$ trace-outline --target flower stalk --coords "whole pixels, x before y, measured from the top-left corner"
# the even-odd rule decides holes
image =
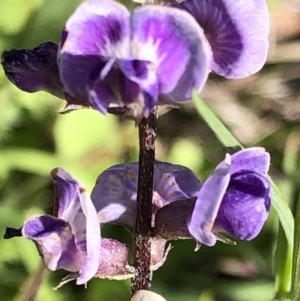
[[[137,202],[137,214],[134,233],[134,265],[136,272],[132,282],[132,294],[139,290],[146,290],[150,289],[151,277],[150,265],[151,261],[151,243],[150,239],[151,229],[152,204],[153,192],[153,181],[155,157],[155,145],[157,125],[157,114],[156,110],[149,114],[149,118],[142,118],[139,124],[139,166],[138,179]]]

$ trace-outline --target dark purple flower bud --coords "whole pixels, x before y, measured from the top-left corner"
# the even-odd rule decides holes
[[[185,101],[190,99],[192,89],[201,90],[207,78],[210,51],[201,29],[190,15],[180,10],[158,6],[152,6],[138,7],[130,14],[128,10],[119,3],[109,0],[90,0],[81,4],[72,16],[67,21],[59,53],[59,67],[61,79],[67,94],[79,101],[88,99],[92,107],[105,114],[110,105],[124,105],[130,108],[134,115],[148,115],[156,104],[171,104]]]
[[[3,51],[1,63],[4,69],[6,75],[10,81],[23,91],[29,92],[46,91],[60,98],[64,98],[63,88],[59,76],[57,62],[57,57],[58,45],[51,42],[46,42],[31,50],[27,49]]]
[[[210,66],[211,70],[227,78],[242,78],[250,75],[260,70],[266,61],[269,43],[268,38],[270,23],[269,19],[268,8],[265,0],[236,0],[232,1],[226,0],[187,0],[180,3],[174,3],[174,1],[170,1],[169,6],[185,10],[192,15],[203,29],[206,37],[211,47],[212,55]]]
[[[45,215],[32,218],[26,221],[20,232],[18,229],[7,228],[4,238],[10,238],[21,235],[35,242],[38,250],[42,257],[45,264],[49,270],[54,271],[59,269],[63,269],[74,273],[66,280],[62,280],[62,284],[73,279],[77,279],[77,285],[85,283],[94,277],[107,277],[113,279],[117,279],[121,276],[124,278],[133,277],[134,270],[128,263],[128,250],[125,245],[113,239],[101,239],[99,223],[97,213],[89,195],[83,186],[71,175],[61,168],[56,168],[51,173],[56,192],[56,197],[55,216]]]

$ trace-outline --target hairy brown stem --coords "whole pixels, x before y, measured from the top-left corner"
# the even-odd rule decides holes
[[[152,207],[153,185],[153,180],[155,156],[156,124],[157,119],[156,112],[152,112],[148,118],[143,118],[139,124],[139,167],[138,180],[137,203],[137,215],[134,234],[134,265],[136,270],[136,274],[132,282],[132,294],[139,290],[146,290],[150,288],[151,280],[150,262],[151,260],[151,242],[150,240]]]

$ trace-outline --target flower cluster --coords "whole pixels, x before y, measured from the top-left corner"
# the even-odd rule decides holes
[[[175,105],[190,100],[192,88],[201,91],[211,70],[227,78],[241,78],[259,71],[265,62],[268,48],[269,18],[265,0],[238,0],[234,1],[188,0],[181,3],[159,6],[151,5],[139,7],[130,12],[122,5],[111,0],[88,0],[80,5],[66,23],[59,46],[48,41],[32,50],[13,50],[3,53],[2,64],[8,78],[22,90],[30,92],[44,90],[67,100],[67,110],[83,106],[91,107],[105,114],[109,108],[126,107],[133,118],[148,115],[156,105]]]
[[[241,78],[254,73],[261,69],[266,59],[268,44],[267,38],[269,29],[268,12],[265,0],[187,0],[180,3],[170,2],[160,6],[152,5],[140,6],[130,12],[122,5],[111,0],[87,0],[80,5],[66,23],[59,45],[51,42],[46,42],[31,50],[12,50],[2,53],[2,64],[9,80],[21,89],[28,92],[46,91],[67,101],[66,111],[82,106],[93,108],[104,114],[114,108],[127,110],[130,116],[138,121],[145,120],[158,105],[176,105],[189,100],[193,89],[201,91],[211,71],[227,78]],[[166,242],[176,239],[195,239],[198,249],[200,245],[214,246],[217,240],[232,244],[230,239],[221,235],[224,231],[234,239],[251,240],[259,234],[269,214],[271,199],[270,183],[267,176],[270,163],[269,154],[262,148],[257,147],[240,151],[232,155],[228,154],[203,184],[194,173],[186,167],[158,161],[154,163],[151,227],[151,257],[149,270],[154,271],[164,264],[170,248]],[[139,170],[140,166],[138,162],[112,166],[100,174],[91,194],[71,175],[62,168],[56,168],[51,173],[56,193],[54,214],[29,218],[20,229],[6,228],[5,238],[22,236],[34,242],[47,268],[52,271],[63,269],[71,273],[62,283],[74,279],[80,284],[84,284],[94,277],[113,279],[123,279],[135,277],[136,269],[130,261],[131,248],[118,240],[101,236],[100,225],[105,223],[122,225],[134,234],[137,217],[137,198]],[[143,300],[144,292],[140,291],[131,300]]]
[[[236,239],[251,240],[259,234],[269,214],[271,197],[269,180],[266,176],[269,168],[269,154],[261,148],[251,148],[227,156],[203,184],[192,171],[183,166],[156,161],[155,166],[152,207],[152,248],[151,269],[155,270],[163,264],[170,248],[165,249],[166,241],[176,239],[194,239],[198,244],[213,246],[218,239],[226,243],[231,241],[218,233],[226,232]],[[106,238],[100,238],[100,224],[108,223],[121,225],[132,231],[135,225],[138,170],[138,163],[114,165],[100,174],[90,197],[83,186],[62,168],[54,169],[51,174],[55,185],[58,203],[56,216],[45,215],[28,219],[20,229],[7,228],[5,238],[23,236],[35,242],[46,266],[51,270],[63,269],[72,272],[77,272],[71,279],[77,278],[77,284],[84,284],[93,277],[116,279],[123,279],[133,277],[134,269],[128,262],[129,248],[117,240]]]

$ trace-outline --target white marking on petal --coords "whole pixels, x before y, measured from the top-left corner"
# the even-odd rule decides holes
[[[116,203],[112,203],[105,207],[100,211],[98,213],[99,222],[102,223],[112,222],[112,221],[116,220],[126,211],[126,207],[121,204]]]

